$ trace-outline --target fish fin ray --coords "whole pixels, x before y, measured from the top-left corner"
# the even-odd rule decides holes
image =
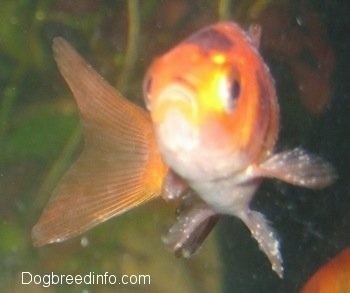
[[[167,234],[162,239],[167,248],[175,253],[175,255],[188,258],[198,251],[202,244],[217,222],[220,216],[213,211],[207,204],[198,198],[192,191],[188,191],[182,198],[179,206],[177,209],[177,215],[176,222],[172,225]]]
[[[91,161],[95,157],[88,153],[83,153],[77,161],[69,170],[53,193],[38,222],[34,227],[32,233],[33,242],[35,246],[41,246],[49,243],[62,241],[78,235],[103,222],[159,195],[159,191],[155,190],[148,190],[142,179],[143,177],[142,170],[135,174],[138,168],[129,167],[124,163],[124,169],[115,167],[104,160]]]
[[[295,185],[314,189],[323,188],[334,182],[337,177],[336,172],[330,163],[315,155],[307,152],[301,148],[295,148],[295,149],[279,153],[272,156],[265,161],[256,168],[256,174],[262,177],[266,177],[275,178],[289,183]]]
[[[173,171],[170,168],[167,174],[163,183],[162,190],[162,197],[167,201],[169,201],[177,199],[184,195],[187,190],[188,192],[188,184],[180,177]]]
[[[248,212],[240,215],[241,219],[249,229],[252,235],[258,243],[260,248],[265,254],[269,260],[271,264],[273,270],[277,273],[280,278],[283,278],[283,262],[282,257],[280,251],[280,244],[277,236],[273,228],[269,224],[264,215],[256,211],[249,210]]]
[[[84,136],[84,148],[80,156],[63,178],[51,197],[38,222],[34,227],[32,233],[33,242],[35,246],[41,246],[49,243],[62,241],[80,234],[102,222],[107,220],[155,197],[160,195],[162,182],[166,174],[166,170],[158,152],[155,148],[155,140],[150,119],[147,112],[123,98],[118,92],[102,79],[99,74],[92,69],[63,38],[55,38],[54,45],[55,58],[61,72],[73,93],[78,105]]]
[[[260,47],[261,41],[262,29],[260,25],[256,24],[251,24],[253,25],[250,25],[248,30],[248,34],[252,42],[257,49]]]
[[[115,143],[119,141],[123,147],[128,141],[131,145],[137,142],[144,142],[144,136],[150,135],[152,128],[150,117],[146,111],[127,100],[114,88],[105,81],[71,46],[67,41],[60,37],[56,37],[53,42],[54,57],[60,71],[73,93],[77,103],[84,131],[85,140],[91,140],[94,142],[99,143],[96,136],[101,136],[101,132],[105,138],[104,144],[108,143],[114,150],[116,147]]]

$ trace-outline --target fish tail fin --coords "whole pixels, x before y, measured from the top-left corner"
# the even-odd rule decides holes
[[[59,242],[77,235],[110,218],[128,210],[159,195],[161,191],[161,186],[167,171],[157,150],[151,122],[147,112],[127,100],[104,80],[63,38],[55,38],[53,45],[54,55],[60,71],[73,93],[78,106],[84,135],[84,148],[80,156],[68,171],[54,191],[52,196],[32,232],[32,238],[35,246],[41,246],[53,242]]]

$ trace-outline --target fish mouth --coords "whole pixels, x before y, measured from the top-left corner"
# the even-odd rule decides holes
[[[198,117],[198,107],[193,93],[180,85],[173,84],[162,91],[157,100],[151,109],[153,122],[156,127],[158,139],[163,146],[167,149],[175,152],[180,151],[193,150],[199,143],[199,131],[197,123]]]
[[[152,114],[152,118],[154,123],[161,123],[166,120],[168,115],[176,110],[179,114],[191,124],[197,124],[198,116],[198,108],[195,102],[194,93],[190,90],[181,85],[177,84],[172,84],[164,89],[159,95],[151,110]]]

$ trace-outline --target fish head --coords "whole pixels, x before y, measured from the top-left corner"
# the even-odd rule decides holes
[[[275,141],[278,125],[278,109],[273,82],[268,70],[257,51],[253,42],[246,33],[235,24],[228,22],[222,22],[203,29],[186,39],[173,49],[153,62],[145,77],[143,89],[146,104],[151,116],[159,141],[167,149],[175,152],[190,151],[196,152],[205,149],[204,153],[233,153],[252,160],[264,150],[271,149]]]

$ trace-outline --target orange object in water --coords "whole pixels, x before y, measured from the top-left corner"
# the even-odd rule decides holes
[[[177,220],[164,240],[167,246],[176,253],[185,257],[191,256],[200,246],[222,213],[239,217],[247,226],[279,276],[283,274],[282,258],[279,249],[279,243],[274,232],[262,214],[251,210],[249,205],[263,177],[276,178],[292,184],[312,188],[321,188],[330,184],[335,178],[335,173],[331,165],[299,148],[274,154],[274,147],[278,136],[279,122],[279,111],[274,84],[269,71],[257,50],[260,38],[260,27],[254,26],[247,34],[237,25],[231,22],[223,22],[202,29],[153,62],[146,75],[144,82],[144,96],[149,113],[128,101],[99,76],[64,39],[56,37],[53,48],[59,69],[74,94],[79,109],[85,140],[85,145],[82,154],[64,177],[55,191],[32,233],[33,241],[36,246],[61,241],[80,234],[98,224],[160,195],[167,200],[178,198],[180,202]]]
[[[300,293],[346,293],[350,292],[350,247],[341,252],[327,263],[320,268],[308,281]]]

